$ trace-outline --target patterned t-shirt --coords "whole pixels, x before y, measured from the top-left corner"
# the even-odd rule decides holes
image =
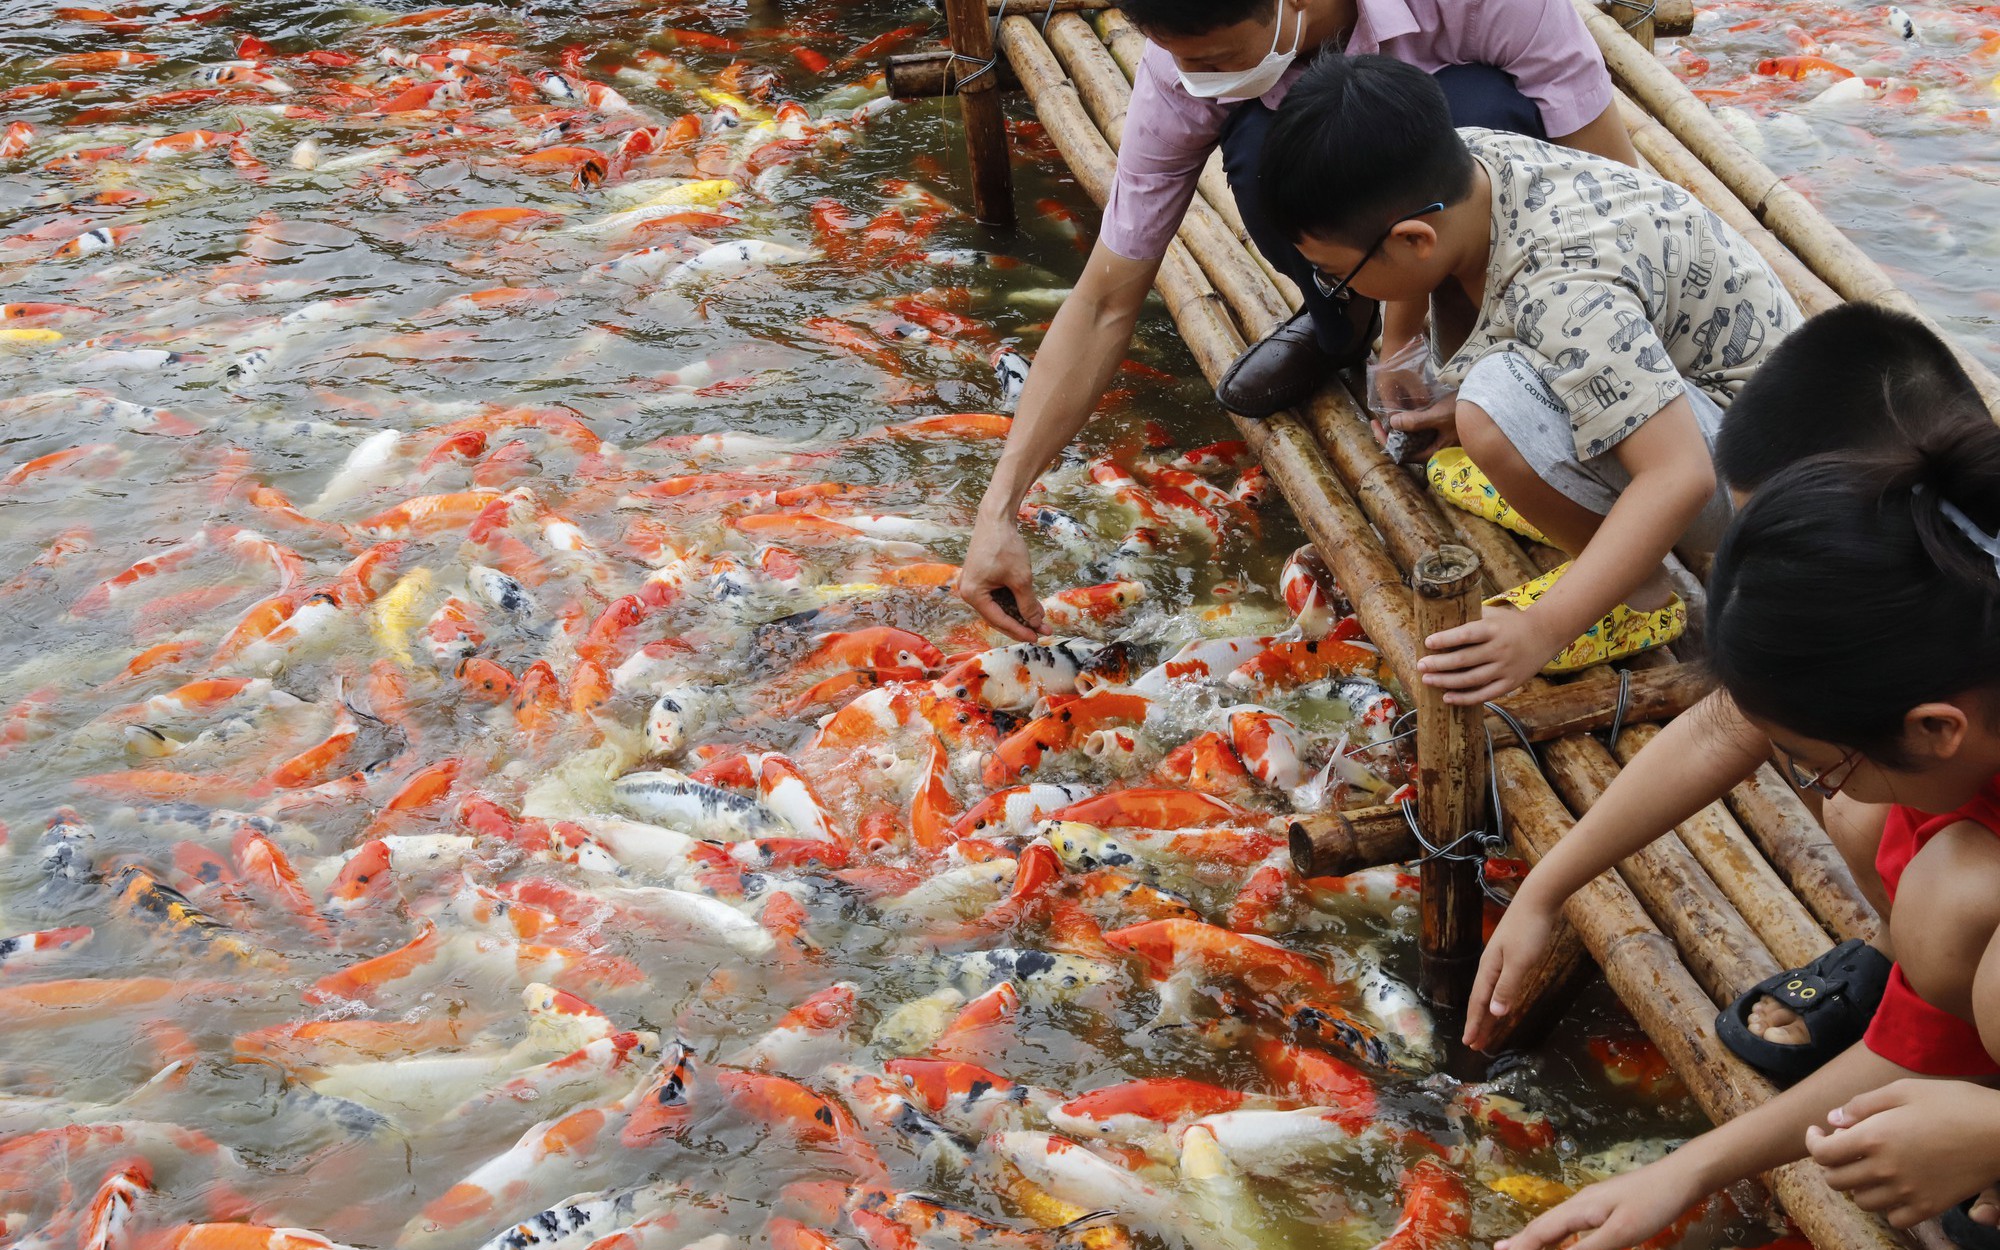
[[[1492,181],[1489,265],[1482,309],[1468,341],[1440,368],[1440,381],[1456,387],[1475,362],[1498,349],[1518,352],[1532,364],[1568,410],[1577,452],[1583,460],[1602,455],[1693,384],[1726,409],[1765,353],[1800,323],[1801,315],[1783,286],[1749,243],[1684,189],[1616,162],[1513,134],[1468,127],[1460,132]]]

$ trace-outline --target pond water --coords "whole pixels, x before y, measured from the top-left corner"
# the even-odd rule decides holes
[[[1406,986],[1415,969],[1411,880],[1390,871],[1306,884],[1290,878],[1280,835],[1294,811],[1382,801],[1406,778],[1396,698],[1231,433],[1163,312],[1151,308],[1097,420],[1034,497],[1037,574],[1074,643],[1045,654],[1008,653],[947,591],[1023,365],[1080,265],[1095,215],[1021,105],[1012,106],[1020,232],[972,224],[953,105],[882,100],[875,60],[936,37],[933,10],[900,3],[487,5],[420,11],[265,1],[0,13],[0,303],[0,822],[0,1241],[25,1246],[442,1246],[1375,1245],[1494,1239],[1570,1186],[1643,1160],[1702,1120],[1603,988],[1588,988],[1547,1045],[1499,1064],[1445,1052]],[[1769,1212],[1714,1203],[1673,1237],[1699,1247],[1769,1242]],[[1228,639],[1197,674],[1154,667],[1181,648]],[[1950,271],[1909,237],[1885,262]],[[1291,628],[1344,641],[1308,650],[1270,637]]]

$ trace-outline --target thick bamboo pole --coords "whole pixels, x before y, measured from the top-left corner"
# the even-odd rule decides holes
[[[1619,873],[1643,902],[1661,928],[1672,937],[1689,969],[1718,1006],[1730,1002],[1744,990],[1779,972],[1782,968],[1677,836],[1670,832],[1619,864]],[[1543,748],[1543,760],[1557,791],[1573,811],[1584,811],[1594,804],[1618,773],[1617,763],[1597,741],[1581,736],[1559,740]]]
[[[1207,199],[1197,195],[1180,226],[1182,239],[1236,316],[1246,339],[1258,339],[1287,315],[1289,311],[1270,280]],[[1075,14],[1058,14],[1049,21],[1045,34],[1049,46],[1067,72],[1089,116],[1115,150],[1121,145],[1131,89],[1107,49],[1086,20]]]
[[[1410,688],[1416,716],[1418,819],[1433,848],[1421,861],[1420,990],[1434,1006],[1457,1012],[1465,1007],[1482,942],[1482,849],[1460,842],[1482,825],[1485,797],[1484,713],[1476,706],[1458,707],[1445,703],[1442,689],[1420,684]],[[1478,556],[1466,548],[1447,544],[1418,561],[1413,570],[1417,624],[1421,636],[1456,628],[1480,611]]]
[[[1842,298],[1777,238],[1671,131],[1649,115],[1620,90],[1614,98],[1636,149],[1660,176],[1683,187],[1745,237],[1771,267],[1807,315],[1812,315],[1843,303]]]
[[[1115,9],[1119,0],[985,0],[990,15],[994,17],[1020,15],[1039,21],[1047,13],[1094,12]]]
[[[1262,422],[1233,418],[1240,435],[1258,455],[1355,607],[1363,626],[1406,688],[1415,684],[1416,639],[1411,600],[1400,571],[1390,559],[1363,514],[1332,473],[1311,433],[1291,414],[1279,414]],[[1010,16],[1001,23],[1000,42],[1044,126],[1085,191],[1101,205],[1109,192],[1116,155],[1090,120],[1073,85],[1068,82],[1033,22]],[[1217,379],[1242,349],[1242,339],[1229,320],[1218,295],[1178,240],[1164,259],[1155,285],[1206,377]]]
[[[1615,681],[1601,680],[1585,683],[1541,684],[1539,689],[1530,687],[1499,700],[1499,705],[1519,720],[1533,742],[1540,742],[1573,734],[1592,733],[1609,728],[1615,715],[1616,691]],[[1631,674],[1624,725],[1635,731],[1641,722],[1669,720],[1701,701],[1713,686],[1700,666],[1678,663]],[[1518,744],[1513,729],[1497,717],[1487,717],[1486,729],[1496,746]],[[1647,726],[1648,735],[1658,731]]]
[[[1768,764],[1732,790],[1725,802],[1761,848],[1772,867],[1835,938],[1872,940],[1881,932],[1881,919],[1856,885],[1850,869],[1809,810]]]
[[[1613,76],[1737,197],[1789,249],[1834,290],[1848,300],[1875,302],[1913,314],[1937,329],[1920,307],[1872,260],[1802,196],[1729,135],[1704,105],[1665,67],[1623,33],[1616,22],[1599,11],[1587,0],[1572,0],[1595,39]],[[2000,408],[2000,379],[1940,331],[1991,407]]]
[[[1313,397],[1302,413],[1319,437],[1336,472],[1377,527],[1399,567],[1410,568],[1427,553],[1450,542],[1450,533],[1425,491],[1405,469],[1389,459],[1369,429],[1366,413],[1338,382]],[[1197,197],[1183,226],[1182,238],[1227,301],[1248,340],[1266,335],[1290,315],[1290,307],[1203,197]],[[1131,89],[1113,58],[1081,19],[1058,17],[1049,22],[1049,40],[1070,74],[1089,113],[1115,147],[1120,138]]]
[[[1277,271],[1251,240],[1225,173],[1219,149],[1205,162],[1198,184],[1199,193],[1218,213],[1232,235],[1268,276],[1289,308],[1297,309],[1301,301],[1298,289],[1289,278]],[[1126,81],[1134,82],[1147,40],[1118,9],[1108,9],[1094,15],[1095,26]]]
[[[1686,1084],[1707,1115],[1718,1123],[1754,1109],[1773,1095],[1773,1087],[1721,1045],[1713,1030],[1714,1007],[1616,873],[1605,873],[1577,892],[1564,910],[1615,991]],[[1785,1210],[1820,1250],[1904,1250],[1905,1243],[1826,1184],[1823,1171],[1808,1160],[1775,1170],[1767,1179]],[[1513,831],[1523,854],[1537,863],[1574,824],[1524,751],[1510,748],[1496,753],[1496,768]]]
[[[1833,944],[1799,898],[1792,893],[1720,802],[1710,805],[1676,828],[1680,839],[1782,967],[1801,967],[1824,952]],[[1634,756],[1661,731],[1654,725],[1635,725],[1623,733],[1613,752],[1622,764],[1629,764]]]
[[[963,68],[984,66],[994,59],[992,30],[985,4],[978,0],[944,0],[950,46],[962,71],[956,82],[972,175],[975,218],[984,223],[1010,225],[1015,221],[1010,156],[1002,117],[998,78],[994,72],[980,74]]]

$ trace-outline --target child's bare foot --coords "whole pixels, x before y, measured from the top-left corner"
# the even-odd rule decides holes
[[[1752,1005],[1746,1024],[1752,1033],[1766,1042],[1778,1045],[1804,1045],[1811,1041],[1810,1026],[1793,1011],[1770,997],[1764,997]]]
[[[1975,1222],[1991,1227],[2000,1227],[2000,1187],[1988,1187],[1974,1201],[1970,1210],[1970,1216]]]

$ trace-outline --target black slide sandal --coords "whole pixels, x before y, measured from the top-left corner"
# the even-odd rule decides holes
[[[1856,938],[1837,945],[1804,968],[1778,973],[1739,997],[1717,1016],[1716,1027],[1721,1041],[1740,1058],[1784,1086],[1797,1082],[1861,1039],[1886,989],[1892,963],[1882,954]],[[1807,1025],[1810,1041],[1799,1044],[1778,1044],[1759,1037],[1749,1029],[1749,1015],[1755,1003],[1766,996],[1789,1008]]]
[[[2000,1250],[2000,1229],[1976,1222],[1969,1215],[1976,1198],[1970,1198],[1944,1212],[1939,1218],[1941,1231],[1959,1250]]]

